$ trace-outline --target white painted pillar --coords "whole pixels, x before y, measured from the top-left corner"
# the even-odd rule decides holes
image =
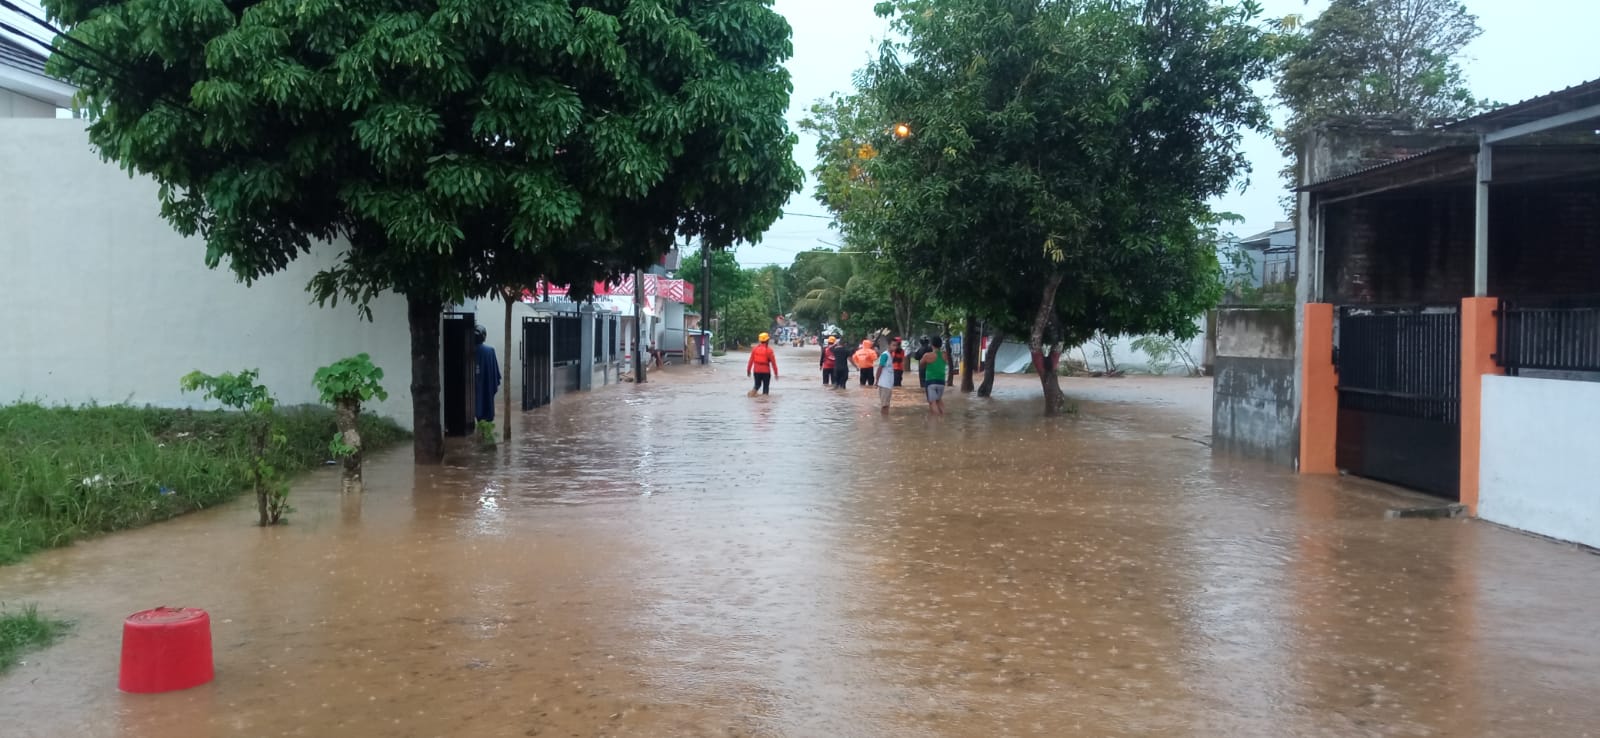
[[[1474,252],[1474,297],[1486,297],[1488,292],[1489,232],[1490,183],[1492,179],[1492,147],[1485,138],[1480,137],[1480,143],[1477,158],[1477,169]]]

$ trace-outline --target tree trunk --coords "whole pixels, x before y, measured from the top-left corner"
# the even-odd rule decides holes
[[[911,324],[913,309],[912,300],[904,291],[891,289],[890,293],[895,315],[897,335],[909,341],[912,328]]]
[[[502,440],[507,441],[511,440],[511,416],[512,406],[510,386],[512,382],[512,338],[513,334],[512,323],[514,318],[513,311],[517,297],[515,289],[507,288],[505,292],[505,320],[504,341],[502,348],[503,371],[502,375],[503,407],[501,415],[502,433]]]
[[[1046,417],[1053,417],[1062,414],[1066,408],[1066,397],[1060,388],[1058,368],[1062,348],[1060,344],[1053,344],[1044,359],[1046,370],[1041,376],[1041,380],[1044,391],[1046,403]]]
[[[978,319],[974,314],[969,312],[965,318],[963,341],[963,353],[961,359],[961,392],[970,393],[975,390],[974,374],[979,360],[979,346],[981,342]]]
[[[635,384],[642,384],[646,382],[646,368],[647,362],[644,353],[646,347],[644,307],[645,303],[643,271],[636,269],[634,273],[635,335],[635,348],[634,352],[635,360]],[[711,315],[707,315],[702,318],[706,325],[703,329],[710,330]]]
[[[983,366],[985,375],[977,391],[978,397],[991,397],[996,373],[995,365],[999,349],[1005,338],[1003,332],[996,330],[994,335],[990,337],[990,344],[984,353]]]
[[[414,428],[414,462],[420,465],[437,465],[443,462],[444,446],[441,419],[440,311],[442,306],[439,300],[412,296],[407,296],[407,305],[411,341],[413,418]]]
[[[270,433],[270,426],[264,426],[257,429],[254,441],[255,449],[255,455],[252,468],[252,480],[258,503],[259,526],[264,527],[271,525],[272,521],[269,514],[268,493],[263,478],[262,467]]]
[[[339,400],[335,406],[337,426],[344,444],[354,449],[344,460],[342,492],[360,494],[364,490],[362,477],[363,461],[362,441],[358,427],[358,421],[360,409],[359,402],[354,400]]]
[[[1034,367],[1041,381],[1045,402],[1045,415],[1050,418],[1061,414],[1065,406],[1065,398],[1060,389],[1059,378],[1056,372],[1056,363],[1059,359],[1060,344],[1052,344],[1049,354],[1045,352],[1046,332],[1054,318],[1055,298],[1064,276],[1056,273],[1045,284],[1030,335],[1029,345]]]

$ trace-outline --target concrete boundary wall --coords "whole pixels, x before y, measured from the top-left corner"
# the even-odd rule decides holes
[[[1220,308],[1217,323],[1217,354],[1214,369],[1212,436],[1214,452],[1294,465],[1298,444],[1295,369],[1296,342],[1295,313],[1291,306],[1258,308]]]
[[[7,317],[0,339],[0,402],[37,401],[46,404],[127,403],[177,407],[208,407],[200,396],[179,391],[179,378],[194,369],[212,373],[258,367],[263,380],[285,405],[319,401],[311,382],[316,368],[364,351],[384,370],[388,401],[371,403],[370,410],[411,426],[410,351],[404,299],[389,293],[372,304],[375,321],[366,323],[347,303],[331,310],[315,307],[305,289],[312,275],[338,257],[337,245],[318,246],[283,271],[246,288],[225,269],[207,269],[203,241],[179,237],[160,216],[156,184],[100,160],[88,142],[83,121],[66,119],[0,119],[0,309]]]
[[[1483,377],[1479,499],[1478,514],[1484,520],[1558,539],[1600,548],[1600,427],[1595,426],[1600,414],[1600,383],[1489,375]]]

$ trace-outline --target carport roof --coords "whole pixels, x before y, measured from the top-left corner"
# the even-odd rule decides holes
[[[1344,198],[1418,187],[1453,184],[1470,185],[1476,176],[1476,146],[1455,145],[1441,147],[1299,188],[1297,191]],[[1532,182],[1591,178],[1600,176],[1600,142],[1593,144],[1500,145],[1495,148],[1494,172],[1491,184],[1502,185]]]
[[[1477,145],[1462,144],[1463,135],[1479,134],[1495,144],[1494,183],[1556,179],[1600,174],[1600,137],[1589,139],[1586,134],[1594,128],[1594,110],[1600,107],[1600,78],[1519,102],[1435,129],[1442,145],[1404,157],[1297,188],[1299,192],[1354,196],[1461,179],[1470,181],[1475,174]],[[1568,131],[1563,135],[1542,138],[1542,145],[1529,137],[1529,133],[1550,133]],[[1511,145],[1514,138],[1521,145]]]
[[[1442,130],[1453,132],[1471,132],[1482,133],[1500,130],[1548,118],[1595,105],[1600,103],[1600,79],[1595,79],[1509,105],[1444,126]]]

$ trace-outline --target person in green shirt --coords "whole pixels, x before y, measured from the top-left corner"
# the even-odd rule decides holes
[[[931,413],[937,415],[945,414],[943,399],[949,365],[939,337],[932,337],[931,342],[931,351],[924,355],[920,365],[925,390]]]

